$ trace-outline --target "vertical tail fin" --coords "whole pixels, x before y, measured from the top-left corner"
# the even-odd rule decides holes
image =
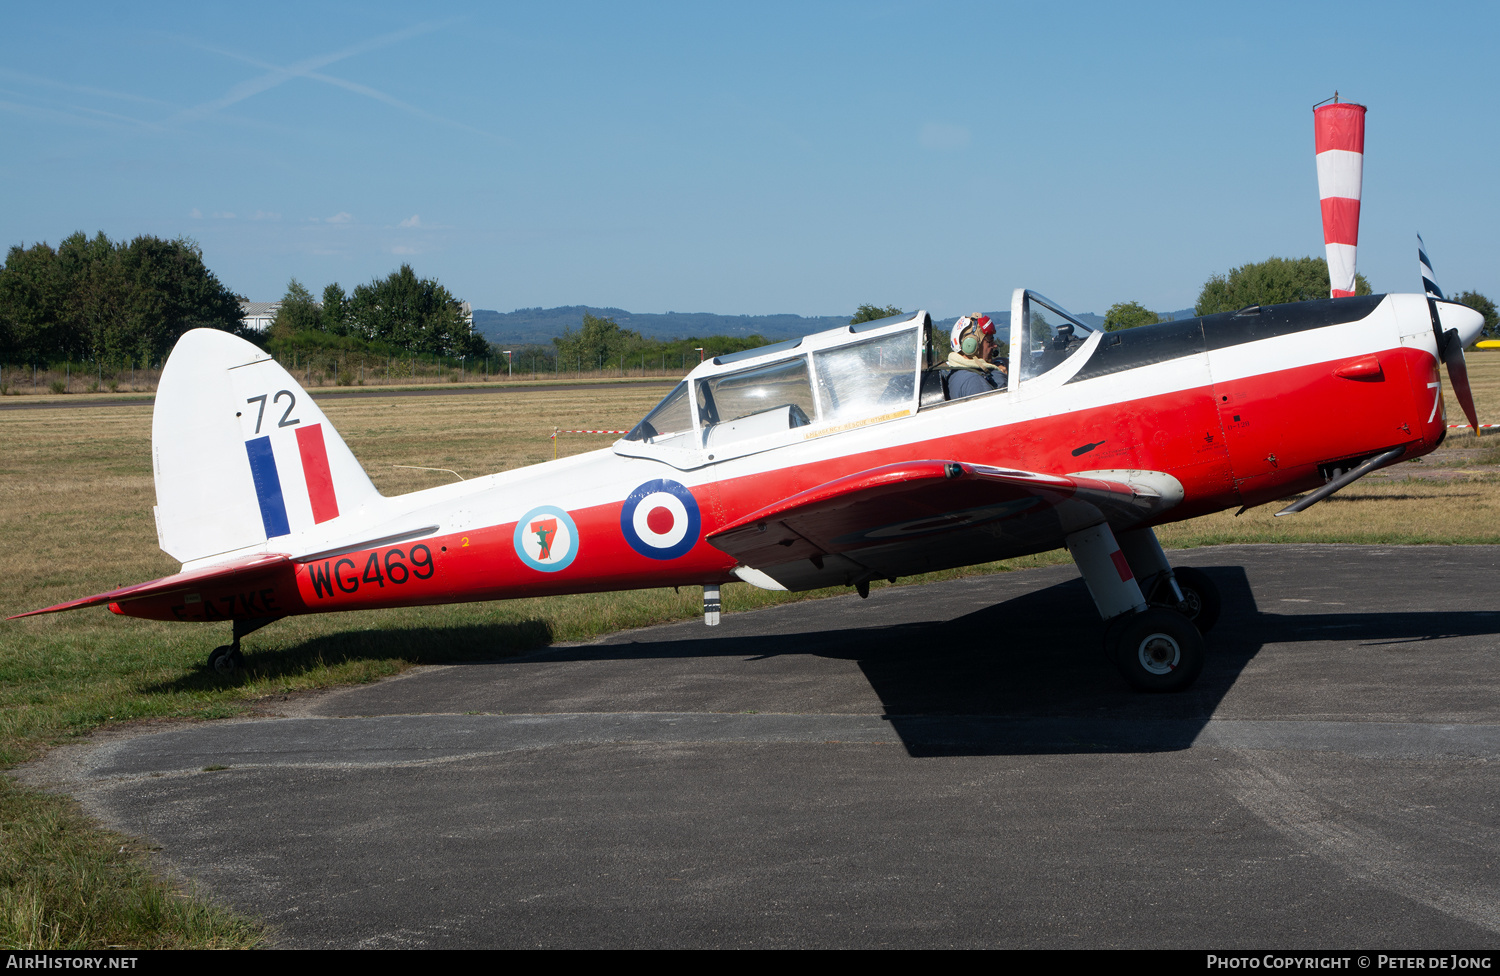
[[[157,497],[156,517],[160,549],[184,563],[255,548],[277,551],[280,538],[297,535],[363,510],[381,498],[369,478],[313,400],[279,364],[255,346],[223,331],[199,328],[181,337],[168,360],[160,381],[153,416],[153,467]]]

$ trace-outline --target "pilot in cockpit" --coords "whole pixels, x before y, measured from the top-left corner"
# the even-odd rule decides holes
[[[945,366],[951,371],[947,383],[949,399],[954,400],[1006,388],[1009,372],[1004,364],[992,362],[997,349],[993,321],[987,316],[975,314],[961,317],[953,327],[950,338],[952,350]]]

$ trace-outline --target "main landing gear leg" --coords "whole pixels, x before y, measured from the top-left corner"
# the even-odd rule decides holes
[[[240,647],[241,638],[281,618],[280,616],[237,619],[232,620],[232,644],[216,647],[209,656],[208,663],[210,670],[228,676],[243,668],[245,663]]]
[[[1143,592],[1152,606],[1175,609],[1194,623],[1200,633],[1206,634],[1216,623],[1221,610],[1221,598],[1218,588],[1206,574],[1190,567],[1172,568],[1151,528],[1144,528],[1122,533],[1118,538],[1120,546],[1139,581]]]
[[[1185,690],[1195,681],[1205,662],[1202,636],[1193,624],[1176,609],[1149,605],[1135,576],[1132,565],[1106,522],[1068,535],[1064,540],[1087,584],[1102,617],[1108,621],[1104,648],[1130,686],[1140,691],[1167,692]]]

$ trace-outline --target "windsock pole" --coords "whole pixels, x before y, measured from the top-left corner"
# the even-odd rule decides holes
[[[1317,170],[1326,250],[1332,298],[1349,297],[1355,294],[1357,244],[1362,183],[1365,105],[1338,102],[1335,93],[1335,102],[1314,107]]]

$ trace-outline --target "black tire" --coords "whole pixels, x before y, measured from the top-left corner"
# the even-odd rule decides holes
[[[1207,574],[1190,567],[1174,569],[1174,576],[1185,598],[1184,602],[1174,608],[1194,624],[1200,634],[1206,634],[1217,622],[1221,613],[1222,601],[1218,587]]]
[[[1113,664],[1119,644],[1118,632],[1125,626],[1134,615],[1132,611],[1115,617],[1106,622],[1102,645],[1103,654],[1106,660]]]
[[[1204,642],[1196,627],[1181,614],[1171,609],[1152,607],[1143,612],[1129,614],[1112,621],[1107,633],[1113,659],[1122,676],[1137,691],[1157,693],[1179,692],[1191,687],[1201,673],[1205,658]]]
[[[210,670],[229,677],[244,667],[244,660],[240,651],[231,645],[223,645],[214,649],[211,653],[208,660],[208,666]]]

